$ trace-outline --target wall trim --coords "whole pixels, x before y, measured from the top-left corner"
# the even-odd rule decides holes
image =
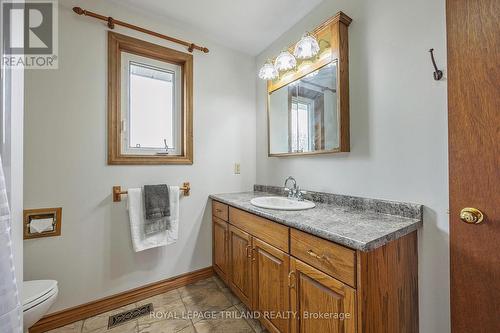
[[[113,295],[70,308],[53,313],[44,317],[31,328],[29,330],[30,333],[41,333],[76,322],[126,305],[169,291],[198,281],[213,276],[214,272],[212,266],[163,280]]]

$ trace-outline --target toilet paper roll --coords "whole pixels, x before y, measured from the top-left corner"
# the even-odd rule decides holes
[[[39,233],[45,232],[52,231],[54,230],[53,223],[54,222],[53,218],[48,218],[44,219],[34,219],[30,221],[30,233],[34,234]]]

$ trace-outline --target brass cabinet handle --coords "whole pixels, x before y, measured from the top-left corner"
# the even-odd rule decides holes
[[[252,256],[252,261],[256,261],[255,248],[252,248],[252,253],[251,258]]]
[[[295,287],[295,273],[294,271],[290,271],[288,275],[288,284],[289,288],[294,289]],[[292,275],[294,276],[293,283],[292,285]]]
[[[222,209],[217,208],[214,210],[218,213],[222,213]]]
[[[313,257],[317,259],[325,259],[325,256],[323,255],[319,255],[315,253],[312,249],[311,249],[307,251],[308,254]]]
[[[252,258],[252,255],[250,251],[251,249],[251,245],[248,245],[246,248],[246,255],[248,258]]]
[[[460,214],[460,218],[463,222],[471,224],[479,224],[483,222],[484,216],[482,212],[476,208],[466,207],[461,210]]]

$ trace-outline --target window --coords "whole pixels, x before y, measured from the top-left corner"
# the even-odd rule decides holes
[[[192,164],[192,59],[191,55],[125,36],[109,32],[109,81],[109,133],[108,164]]]
[[[181,97],[180,66],[161,62],[150,59],[129,54],[122,53],[122,71],[127,78],[126,84],[122,85],[122,94],[126,101],[121,106],[123,125],[123,151],[130,154],[151,155],[164,154],[179,155],[181,141],[179,136],[181,105]]]
[[[310,151],[311,149],[312,138],[311,133],[312,132],[311,125],[311,110],[313,109],[312,102],[305,99],[301,99],[293,98],[291,106],[290,139],[290,148],[291,152],[297,152]]]

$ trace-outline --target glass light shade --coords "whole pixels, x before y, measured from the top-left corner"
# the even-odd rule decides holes
[[[278,56],[275,61],[275,68],[279,71],[284,71],[289,70],[296,67],[297,62],[295,58],[290,52],[286,51],[282,51]]]
[[[270,60],[263,65],[259,71],[258,75],[260,79],[266,80],[270,80],[274,79],[278,77],[278,71],[272,63]]]
[[[305,34],[301,39],[296,45],[294,51],[294,56],[299,59],[308,59],[313,57],[317,55],[320,49],[318,42],[315,37],[309,34]]]

